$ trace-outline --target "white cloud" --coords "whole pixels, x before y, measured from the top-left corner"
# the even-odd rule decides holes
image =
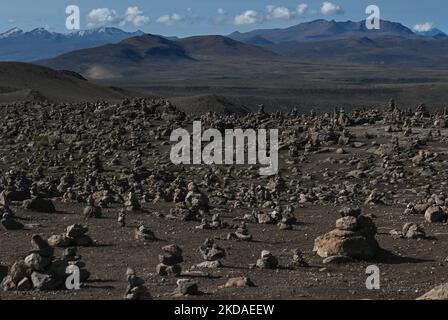
[[[145,16],[141,10],[136,6],[128,7],[123,17],[120,17],[114,9],[106,8],[97,8],[90,11],[87,16],[88,27],[95,27],[111,25],[117,25],[123,27],[128,25],[132,25],[136,27],[140,27],[150,22],[149,17]]]
[[[108,25],[117,24],[119,23],[119,19],[115,10],[107,8],[96,8],[89,12],[87,18],[89,27],[101,26]]]
[[[322,4],[321,9],[321,13],[325,15],[336,14],[340,14],[344,13],[343,9],[340,6],[328,1],[326,1]]]
[[[177,13],[163,15],[159,17],[156,21],[161,24],[163,24],[167,26],[172,26],[176,25],[180,23],[186,23],[193,24],[199,22],[202,18],[198,15],[190,8],[188,8],[186,14],[184,15]]]
[[[216,13],[212,18],[212,22],[217,25],[221,25],[227,23],[228,19],[228,17],[227,13],[223,8],[219,8]]]
[[[246,10],[245,12],[241,14],[234,17],[233,22],[234,25],[246,25],[258,23],[258,22],[262,21],[262,17],[258,14],[258,12],[254,10]]]
[[[167,26],[172,26],[184,21],[185,21],[185,16],[175,13],[174,13],[170,15],[169,14],[165,15],[162,16],[157,19],[157,22],[163,24]]]
[[[308,8],[308,4],[304,3],[303,4],[299,4],[297,7],[297,12],[300,14],[306,13],[305,12]]]
[[[430,22],[426,22],[424,23],[415,25],[414,28],[415,31],[420,32],[425,32],[429,31],[434,28],[434,24]]]
[[[131,24],[137,27],[140,27],[150,22],[150,20],[148,16],[143,15],[143,12],[136,6],[132,6],[134,7],[128,7],[126,11],[125,15],[123,19],[120,23],[120,26],[124,26],[127,24]]]
[[[289,20],[294,18],[295,17],[295,13],[288,8],[283,6],[276,7],[273,5],[268,5],[267,7],[266,5],[266,10],[268,13],[267,18],[270,19],[280,19]]]

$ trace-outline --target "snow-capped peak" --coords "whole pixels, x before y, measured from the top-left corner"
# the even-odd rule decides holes
[[[5,32],[0,34],[0,38],[5,38],[17,36],[21,34],[23,34],[23,30],[20,29],[16,27],[13,28]]]

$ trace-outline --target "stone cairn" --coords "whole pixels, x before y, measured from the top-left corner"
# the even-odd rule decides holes
[[[144,284],[144,280],[136,275],[135,271],[129,267],[126,272],[126,279],[128,284],[124,296],[124,300],[153,300],[148,290]]]
[[[183,261],[182,251],[181,248],[174,244],[170,245],[164,246],[161,253],[159,255],[159,263],[156,268],[157,274],[164,276],[168,276],[172,275],[178,277],[181,273],[182,269],[180,263],[184,262]]]
[[[156,241],[157,239],[153,232],[142,224],[135,230],[135,238],[136,240],[145,241]]]
[[[205,261],[195,266],[198,268],[217,268],[223,266],[222,260],[226,254],[224,249],[220,247],[211,239],[206,239],[204,243],[199,247],[199,251]]]
[[[95,201],[93,197],[90,195],[87,199],[87,205],[84,209],[83,212],[83,216],[84,214],[85,218],[101,218],[102,216],[102,211],[101,207],[95,205]]]
[[[118,214],[118,216],[117,221],[120,227],[125,227],[126,225],[126,213],[122,208]]]
[[[24,225],[14,219],[14,212],[10,209],[10,205],[8,200],[6,196],[5,195],[5,191],[0,192],[0,214],[1,218],[0,223],[0,227],[4,229],[5,230],[20,230],[24,228]]]
[[[394,229],[389,232],[392,237],[396,239],[402,238],[403,239],[424,239],[426,238],[426,234],[422,225],[414,223],[406,223],[403,227],[401,231],[396,230]]]
[[[305,260],[303,253],[300,249],[294,249],[293,251],[293,255],[292,260],[288,266],[289,267],[293,269],[297,268],[308,267],[309,265]]]
[[[256,265],[254,265],[258,268],[263,269],[276,269],[278,266],[278,260],[270,251],[264,250],[261,253],[261,258],[257,260]]]
[[[178,279],[176,285],[177,283],[177,286],[173,294],[175,296],[199,295],[200,293],[197,282],[194,281],[190,279]]]
[[[137,211],[141,209],[141,205],[135,194],[133,192],[129,192],[128,197],[125,203],[124,204],[126,210],[129,211]]]
[[[235,232],[232,232],[227,235],[227,240],[233,240],[248,241],[252,241],[252,235],[250,234],[249,233],[247,226],[248,225],[244,222],[242,222]]]
[[[75,225],[68,226],[65,233],[54,235],[48,238],[48,242],[51,246],[58,247],[75,247],[73,246],[88,247],[94,245],[94,240],[87,234],[88,230],[88,227],[77,224],[73,224]]]
[[[15,220],[13,215],[12,214],[8,212],[4,212],[0,221],[0,227],[4,229],[5,230],[22,230],[24,227],[25,226],[21,223]]]
[[[378,252],[379,246],[375,238],[376,232],[376,227],[371,218],[361,214],[361,208],[345,208],[339,211],[342,217],[336,221],[336,229],[316,238],[314,244],[314,251],[321,257],[326,258],[336,256],[340,256],[362,260],[366,260],[374,258]]]
[[[82,283],[90,277],[90,273],[84,268],[85,264],[80,261],[81,257],[76,255],[76,248],[71,248],[66,250],[61,258],[54,258],[54,248],[47,243],[40,235],[34,235],[31,241],[32,249],[27,257],[21,260],[16,261],[10,269],[8,275],[2,280],[2,288],[5,290],[11,290],[26,291],[34,289],[44,291],[64,289],[67,277],[71,274],[67,272],[69,266],[74,265],[80,269],[80,279]]]

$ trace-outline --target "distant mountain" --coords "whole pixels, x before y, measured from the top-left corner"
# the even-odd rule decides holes
[[[225,57],[237,57],[266,58],[276,56],[273,52],[255,45],[247,44],[222,36],[195,36],[181,39],[175,42],[185,48],[186,52],[192,56]]]
[[[147,34],[145,35],[126,39],[116,44],[111,44],[94,48],[79,50],[64,54],[55,58],[43,60],[37,63],[53,68],[72,70],[80,73],[89,78],[100,79],[117,78],[147,73],[162,69],[178,72],[188,64],[209,61],[218,61],[232,59],[262,59],[275,57],[278,55],[267,49],[246,44],[221,36],[202,36],[192,37],[171,41],[164,37]],[[196,64],[197,69],[201,68]]]
[[[236,32],[229,35],[230,38],[247,43],[252,43],[253,39],[257,37],[274,43],[289,42],[293,41],[297,42],[330,40],[353,37],[393,35],[398,36],[415,36],[413,31],[399,23],[382,20],[380,30],[370,30],[366,28],[365,21],[355,22],[351,21],[339,22],[333,20],[329,21],[320,19],[314,21],[303,23],[290,27],[282,29],[260,29],[244,33]]]
[[[416,32],[416,34],[423,36],[428,36],[432,37],[439,36],[447,36],[446,33],[437,28],[433,28],[429,30],[424,32]]]
[[[13,28],[3,33],[0,33],[0,39],[9,38],[15,37],[20,35],[23,34],[23,30],[20,29],[16,27]]]
[[[448,55],[448,38],[418,37],[411,38],[395,36],[378,36],[374,37],[351,38],[331,40],[307,42],[288,42],[267,46],[266,48],[273,50],[284,56],[304,61],[323,62],[336,64],[341,63],[346,63],[388,65],[429,66],[448,66],[448,62],[446,58]]]
[[[41,100],[79,102],[84,101],[95,101],[100,99],[115,100],[119,100],[129,96],[126,91],[120,91],[94,84],[84,79],[81,75],[65,71],[57,71],[44,67],[26,63],[10,62],[0,62],[0,103],[6,103],[20,101]]]
[[[14,61],[29,62],[53,57],[68,52],[81,49],[94,47],[106,44],[119,42],[127,38],[144,34],[142,31],[133,32],[131,33],[115,28],[103,27],[95,29],[78,31],[72,33],[66,34],[51,32],[43,28],[39,28],[26,32],[16,28],[12,29],[0,34],[0,61]]]

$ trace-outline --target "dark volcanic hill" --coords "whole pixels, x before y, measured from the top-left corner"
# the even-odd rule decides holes
[[[18,101],[41,100],[74,102],[87,101],[95,101],[100,99],[113,100],[120,100],[128,96],[126,91],[120,91],[110,88],[104,87],[91,83],[78,74],[71,72],[61,71],[57,71],[44,67],[31,64],[15,62],[0,62],[0,103],[6,103]]]
[[[54,57],[71,51],[98,46],[111,43],[116,43],[124,39],[135,36],[144,34],[140,31],[130,33],[116,28],[103,27],[95,29],[78,31],[70,34],[64,34],[52,32],[42,28],[35,29],[29,32],[25,32],[17,28],[12,29],[0,34],[0,61],[16,61],[29,62]]]
[[[283,29],[263,29],[255,30],[245,33],[235,32],[229,35],[229,37],[238,41],[249,43],[253,42],[254,37],[260,37],[266,41],[277,43],[296,41],[294,42],[331,40],[343,38],[371,36],[382,36],[386,35],[405,36],[414,36],[415,34],[408,28],[399,23],[382,20],[380,30],[368,30],[365,25],[365,21],[355,22],[351,21],[339,22],[333,20],[329,21],[320,19],[314,21],[303,23]]]
[[[56,69],[63,69],[76,71],[90,78],[105,79],[133,76],[163,70],[178,72],[192,64],[199,70],[199,65],[203,60],[220,62],[224,59],[233,59],[238,60],[242,58],[253,59],[270,58],[278,56],[267,49],[242,43],[222,36],[203,36],[193,37],[172,41],[162,37],[148,34],[142,36],[130,38],[122,41],[117,44],[113,44],[71,52],[48,60],[39,61],[40,64]]]
[[[184,48],[189,55],[194,56],[223,57],[239,57],[262,58],[274,57],[276,54],[266,49],[260,47],[254,44],[247,44],[222,36],[215,36],[197,36],[180,39],[181,40],[175,41]]]

